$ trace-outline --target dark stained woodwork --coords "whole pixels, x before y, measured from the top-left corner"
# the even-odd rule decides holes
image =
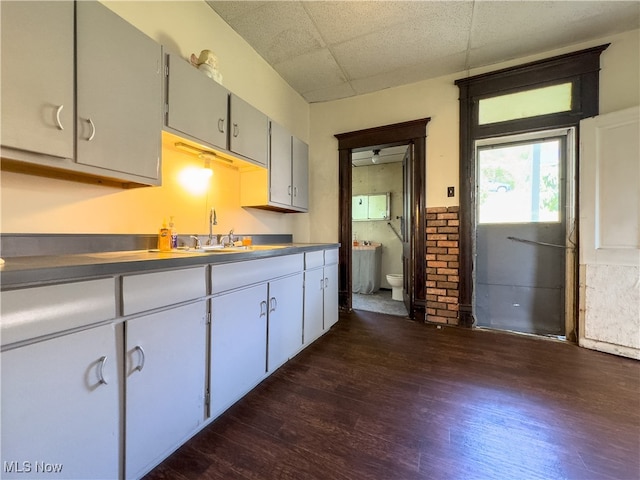
[[[476,163],[474,143],[477,139],[488,138],[565,127],[578,127],[581,119],[597,115],[599,111],[599,83],[600,55],[610,44],[591,48],[475,76],[459,79],[454,82],[459,88],[460,132],[459,136],[460,242],[459,325],[471,327],[476,322],[473,313],[473,254],[475,242],[476,182]],[[480,99],[571,81],[573,85],[572,111],[478,126],[478,104]],[[578,339],[578,321],[574,318],[574,330],[566,333],[568,338]],[[574,201],[577,209],[576,217],[579,210],[577,185]],[[576,137],[575,152],[578,157],[579,131]],[[579,178],[579,157],[576,163],[576,178]],[[573,288],[577,292],[578,275],[575,275],[576,283]],[[577,304],[573,310],[578,312]]]
[[[291,479],[300,480],[420,479],[429,480],[485,479],[542,480],[634,480],[640,478],[640,362],[584,349],[569,343],[523,335],[454,327],[440,327],[376,313],[358,311],[340,315],[340,321],[323,337],[291,360],[146,476],[145,480]]]
[[[426,321],[426,128],[430,118],[416,120],[335,135],[339,144],[339,221],[340,225],[339,240],[341,244],[339,255],[339,303],[341,310],[349,312],[352,306],[352,281],[351,248],[352,236],[351,211],[352,172],[351,153],[355,150],[381,148],[398,145],[414,144],[414,156],[409,167],[411,171],[412,190],[410,202],[412,209],[411,239],[412,243],[411,262],[412,266],[410,292],[412,308],[409,312],[409,317],[422,322]]]

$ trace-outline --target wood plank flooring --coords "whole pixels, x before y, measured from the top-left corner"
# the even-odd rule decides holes
[[[417,324],[406,319],[368,312],[341,314],[340,322],[327,334],[293,359],[146,476],[144,480],[231,479],[359,480],[364,479],[501,479],[639,480],[640,476],[640,362],[580,348],[576,345],[512,334]]]

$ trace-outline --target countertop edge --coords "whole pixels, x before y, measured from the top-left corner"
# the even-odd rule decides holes
[[[205,253],[195,252],[178,253],[170,252],[151,252],[144,250],[137,252],[124,252],[119,259],[116,252],[112,252],[101,259],[99,254],[82,254],[8,258],[0,268],[0,291],[85,280],[128,274],[133,274],[198,266],[238,262],[255,259],[282,256],[341,247],[339,243],[294,243],[282,248],[245,252]]]

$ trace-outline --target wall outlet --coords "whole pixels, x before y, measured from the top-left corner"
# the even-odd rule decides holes
[[[455,187],[451,186],[447,187],[447,196],[450,197],[454,197],[455,195]]]

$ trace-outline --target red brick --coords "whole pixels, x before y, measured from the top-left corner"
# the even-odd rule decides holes
[[[427,245],[427,254],[448,254],[449,252],[447,248],[441,247],[431,246]]]
[[[448,248],[447,253],[450,254],[455,255],[459,255],[460,251],[459,252],[459,248],[455,248],[451,247],[453,248]]]
[[[429,280],[428,279],[425,283],[426,288],[433,288],[437,287],[437,282]],[[449,288],[447,287],[442,287],[445,288]],[[444,282],[442,283],[446,283],[448,282]]]
[[[448,322],[446,317],[442,317],[434,315],[427,317],[427,321],[436,323],[447,324]]]
[[[438,219],[456,220],[458,219],[458,215],[455,213],[441,213],[437,214],[437,216]]]
[[[448,310],[453,311],[459,311],[459,304],[455,303],[457,304],[449,304],[448,306]]]
[[[459,229],[457,227],[453,227],[448,226],[444,227],[438,227],[437,230],[440,233],[457,234]]]
[[[427,235],[437,233],[439,229],[440,228],[449,228],[451,227],[426,227],[426,231]]]
[[[438,247],[458,248],[458,241],[440,240],[436,242]],[[452,252],[447,252],[450,253]]]
[[[437,300],[438,302],[443,303],[451,304],[455,303],[457,304],[459,300],[458,299],[457,297],[441,296],[439,296]]]
[[[437,246],[437,242],[435,241],[431,241],[427,239],[426,243],[426,247],[435,247]],[[428,251],[428,248],[427,249]]]
[[[459,268],[459,262],[455,261],[450,261],[447,266],[448,268],[452,268],[457,269]]]
[[[460,221],[456,219],[454,220],[448,220],[447,225],[450,226],[458,226],[460,225]]]
[[[448,207],[447,208],[448,212],[459,212],[459,206],[450,206]]]
[[[439,227],[443,227],[447,226],[447,220],[428,220],[427,222],[427,226]]]
[[[431,260],[435,260],[437,259],[437,255],[435,254],[427,254],[426,253],[425,258],[427,262]]]
[[[435,315],[436,311],[436,310],[431,308],[428,308],[427,307],[426,312],[428,316],[433,315]]]
[[[443,213],[447,212],[447,207],[430,207],[426,209],[427,213],[427,214],[436,213]]]
[[[459,276],[457,275],[449,275],[446,280],[450,282],[459,282]],[[438,279],[433,278],[436,280]],[[440,275],[435,275],[438,276]]]
[[[459,240],[460,237],[459,234],[455,233],[457,234],[448,234],[448,239],[451,240],[455,240],[455,241]]]
[[[448,310],[437,310],[436,313],[439,316],[450,318],[455,317],[457,317],[457,312],[455,312]]]
[[[439,275],[445,275],[450,276],[459,274],[458,273],[458,269],[440,268],[438,268],[436,273]]]
[[[443,261],[456,261],[458,260],[458,256],[457,255],[441,254],[436,256],[438,260]]]
[[[427,295],[433,295],[442,296],[447,295],[447,291],[444,289],[431,288],[427,288]],[[438,300],[436,299],[435,299],[436,301]]]
[[[431,280],[438,281],[447,281],[449,278],[450,277],[446,275],[442,275],[436,274],[435,273],[429,276],[430,281]]]
[[[449,282],[443,281],[445,282],[437,282],[436,287],[439,288],[448,289],[452,289],[457,290],[458,288],[458,283],[454,282]]]
[[[427,221],[431,220],[435,220],[437,218],[437,214],[435,213],[427,213],[426,216],[425,215]]]
[[[459,296],[459,291],[456,287],[456,289],[447,289],[446,294],[448,296],[458,298]]]
[[[427,267],[426,270],[427,275],[432,274],[438,274],[437,269],[433,268],[431,268]]]
[[[437,233],[438,234],[433,234],[428,237],[430,241],[431,240],[448,240],[448,236],[447,234],[443,234]]]
[[[437,295],[433,295],[427,294],[425,297],[427,302],[437,302],[438,298],[438,296]]]
[[[433,301],[429,301],[428,300],[427,305],[429,308],[433,308],[439,310],[446,310],[447,308],[447,304]]]
[[[447,268],[448,266],[448,262],[439,261],[433,260],[435,261],[428,261],[427,264],[428,267],[439,268]]]

